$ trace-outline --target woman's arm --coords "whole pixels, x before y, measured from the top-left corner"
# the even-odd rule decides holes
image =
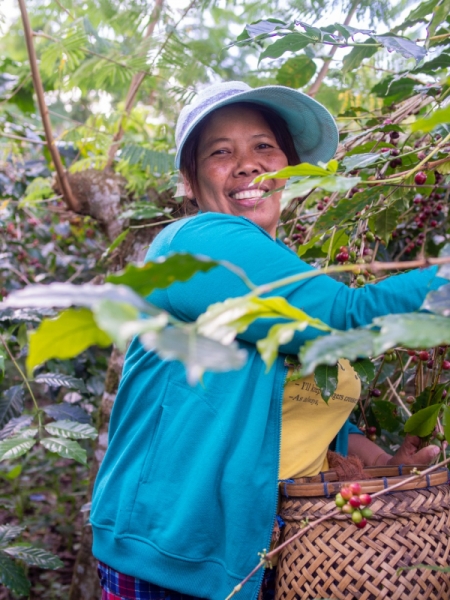
[[[427,465],[431,464],[440,452],[439,447],[434,445],[428,446],[419,450],[421,439],[416,436],[407,435],[399,449],[393,456],[385,452],[378,446],[364,436],[356,434],[350,434],[349,439],[348,454],[356,456],[360,458],[366,466],[401,465],[399,464],[409,465],[413,464],[420,465]]]

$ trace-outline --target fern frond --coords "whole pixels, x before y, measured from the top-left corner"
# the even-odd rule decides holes
[[[138,165],[143,169],[147,169],[153,173],[157,173],[161,175],[168,173],[174,169],[174,156],[164,152],[159,152],[134,144],[130,144],[123,147],[120,156],[122,160],[126,161],[131,165]]]

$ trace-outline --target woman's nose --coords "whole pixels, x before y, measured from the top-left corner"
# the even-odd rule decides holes
[[[252,174],[256,175],[260,173],[264,172],[259,160],[255,157],[251,155],[247,154],[243,154],[238,156],[236,161],[235,170],[236,174],[241,175],[248,175]]]

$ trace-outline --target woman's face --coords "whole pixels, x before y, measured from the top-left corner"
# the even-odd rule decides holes
[[[262,198],[263,194],[284,185],[284,180],[268,180],[260,184],[250,185],[257,175],[270,171],[276,171],[288,165],[287,157],[280,148],[272,131],[262,116],[251,108],[227,106],[216,111],[212,114],[200,137],[197,152],[197,181],[193,184],[186,182],[186,190],[188,198],[196,198],[199,208],[205,212],[217,212],[246,217],[255,222],[274,237],[280,214],[280,204],[281,192],[277,192],[266,198]]]

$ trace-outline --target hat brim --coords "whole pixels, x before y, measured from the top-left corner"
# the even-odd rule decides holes
[[[294,144],[301,161],[316,164],[320,162],[328,162],[335,154],[338,144],[338,130],[334,118],[324,106],[312,98],[303,93],[293,89],[282,86],[265,86],[260,88],[251,89],[237,93],[224,99],[210,104],[199,111],[191,121],[188,128],[182,135],[183,140],[178,148],[176,156],[176,166],[180,169],[181,156],[184,145],[197,124],[209,114],[220,108],[240,102],[253,102],[267,106],[278,113],[285,121],[292,136]]]

